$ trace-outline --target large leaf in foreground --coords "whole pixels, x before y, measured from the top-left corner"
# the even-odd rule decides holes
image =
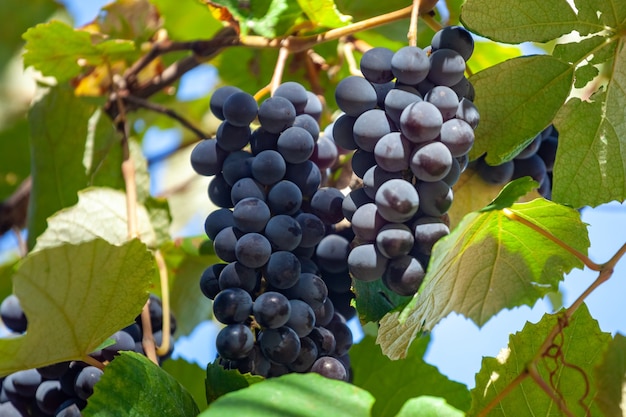
[[[180,417],[195,417],[199,411],[197,406],[192,397],[176,379],[153,363],[144,356],[133,352],[124,352],[106,367],[103,375],[94,388],[94,393],[89,399],[88,405],[83,412],[83,417],[100,417],[117,416],[134,417],[157,416]]]
[[[96,240],[78,245],[64,245],[31,253],[26,257],[13,277],[15,294],[20,300],[28,320],[27,334],[14,338],[0,340],[0,375],[16,371],[84,357],[95,349],[113,333],[133,322],[148,297],[147,289],[154,272],[153,258],[141,242],[134,240],[122,246],[113,246],[101,240]]]
[[[393,361],[382,354],[380,347],[375,344],[375,339],[371,336],[367,336],[351,349],[350,355],[354,377],[353,383],[371,393],[377,399],[372,410],[372,415],[379,416],[391,416],[397,413],[410,398],[426,395],[446,398],[447,402],[457,408],[464,410],[469,409],[471,400],[467,387],[460,383],[452,381],[439,372],[436,367],[425,362],[423,357],[428,346],[429,338],[424,336],[411,345],[406,359]]]
[[[229,370],[215,363],[208,363],[206,371],[206,377],[204,386],[205,402],[212,403],[219,398],[231,392],[237,391],[248,387],[255,383],[261,382],[265,379],[259,375],[245,374],[241,374],[237,369]]]
[[[443,238],[435,245],[425,279],[419,291],[403,311],[389,314],[382,320],[377,342],[382,346],[384,353],[392,358],[404,357],[408,347],[418,332],[432,330],[434,326],[451,312],[461,313],[481,326],[501,310],[526,304],[532,305],[547,293],[556,290],[564,274],[575,267],[582,267],[582,262],[566,250],[524,224],[507,218],[501,209],[506,201],[512,201],[512,191],[529,191],[519,187],[520,181],[515,181],[507,186],[491,206],[498,209],[473,213],[466,216],[451,234]],[[576,210],[541,199],[530,202],[514,204],[509,210],[515,214],[530,221],[582,253],[586,253],[589,243],[586,228]]]
[[[351,384],[339,381],[328,379],[317,374],[290,374],[276,378],[269,379],[264,381],[225,395],[213,402],[206,411],[199,415],[203,417],[224,416],[269,417],[282,417],[286,416],[311,417],[327,416],[340,417],[369,417],[374,398],[367,392]]]
[[[621,409],[626,405],[626,391],[624,387],[626,384],[626,337],[620,334],[616,334],[614,339],[610,342],[607,350],[604,355],[602,363],[595,370],[596,385],[598,390],[597,400],[596,401],[601,410],[608,416],[622,417],[625,410]]]
[[[601,331],[597,322],[590,315],[586,305],[582,305],[570,319],[568,325],[557,337],[547,356],[538,361],[537,369],[543,380],[562,396],[567,406],[575,416],[598,416],[602,415],[597,406],[596,397],[599,393],[595,385],[594,368],[602,361],[602,354],[611,339],[610,334]],[[559,314],[546,314],[538,324],[527,323],[521,331],[510,336],[508,347],[502,350],[496,358],[487,357],[483,359],[481,370],[476,376],[476,388],[472,390],[473,404],[468,416],[475,416],[519,375],[525,371],[526,367],[538,353],[538,349],[559,320]],[[558,407],[542,388],[537,385],[531,378],[527,377],[521,384],[508,393],[488,415],[501,417],[515,415],[516,417],[561,416]]]
[[[557,116],[555,124],[559,132],[559,146],[554,171],[553,199],[577,207],[588,205],[594,206],[614,200],[622,201],[626,199],[626,116],[624,112],[626,105],[626,48],[622,47],[614,59],[612,76],[606,91],[592,96],[591,101],[582,101],[578,99],[570,99]]]
[[[473,159],[487,152],[486,161],[494,166],[514,157],[542,130],[552,122],[554,116],[565,101],[570,91],[574,73],[574,66],[547,55],[533,56],[514,58],[479,72],[470,78],[476,90],[476,105],[482,118],[476,130],[476,141],[471,153]]]
[[[431,396],[420,396],[420,397],[412,399],[406,402],[396,417],[462,417],[466,415],[461,411],[448,404],[444,399]]]
[[[177,380],[191,395],[200,409],[205,409],[207,406],[207,402],[205,392],[205,385],[204,380],[205,372],[198,364],[189,362],[182,358],[165,360],[162,364],[162,368]]]

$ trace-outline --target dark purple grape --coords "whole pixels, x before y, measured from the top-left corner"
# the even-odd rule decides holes
[[[284,365],[292,363],[298,356],[300,351],[300,340],[295,332],[289,327],[284,326],[276,329],[265,329],[259,333],[258,342],[264,355],[273,362]]]
[[[380,47],[375,47],[365,52],[360,61],[360,69],[366,79],[372,83],[386,83],[390,81],[395,77],[392,71],[391,62],[394,52],[388,48]]]
[[[392,71],[398,81],[404,84],[414,85],[417,84],[426,78],[429,73],[430,65],[428,56],[424,50],[415,46],[407,46],[396,51],[392,58],[391,63]]]
[[[361,77],[355,76],[350,76],[340,81],[335,90],[335,97],[338,107],[348,115],[355,117],[368,110],[375,108],[377,104],[377,97],[376,92],[369,81]]]
[[[295,120],[296,114],[296,110],[293,104],[286,98],[278,96],[274,96],[263,101],[259,107],[258,114],[258,118],[262,128],[271,133],[279,133],[288,127],[292,125]]]
[[[270,243],[266,237],[258,233],[247,233],[237,240],[235,247],[235,252],[236,260],[240,262],[245,266],[252,268],[259,268],[266,264],[271,254],[272,248]]]
[[[204,176],[212,176],[218,174],[222,168],[223,163],[228,154],[228,152],[222,149],[217,143],[216,139],[206,139],[199,142],[192,151],[190,157],[191,165],[195,172]]]
[[[245,92],[241,91],[242,92],[236,92],[228,96],[228,97],[224,102],[222,108],[222,112],[226,121],[235,126],[248,126],[257,117],[258,107],[257,103],[253,96]]]
[[[241,359],[247,356],[254,346],[254,337],[249,327],[242,324],[230,324],[220,330],[216,339],[216,347],[219,354],[222,358],[235,360],[237,359]]]
[[[213,302],[213,316],[222,323],[227,324],[244,323],[252,313],[253,303],[249,293],[240,288],[227,288],[218,293]]]
[[[272,253],[264,269],[264,275],[269,284],[278,289],[284,289],[292,287],[298,282],[301,272],[301,264],[296,255],[288,251],[277,251]]]

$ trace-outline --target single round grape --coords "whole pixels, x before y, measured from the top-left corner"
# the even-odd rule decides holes
[[[344,199],[342,203],[342,212],[345,217],[348,221],[352,221],[354,212],[361,206],[367,203],[373,202],[373,199],[368,196],[363,187],[356,189],[351,191]]]
[[[358,148],[358,146],[354,140],[353,130],[357,117],[354,117],[347,114],[343,114],[333,122],[332,134],[335,144],[345,150],[354,150]]]
[[[252,177],[260,183],[266,185],[271,185],[279,181],[284,177],[286,170],[286,166],[285,161],[281,155],[281,154],[276,151],[270,150],[266,150],[261,152],[255,156],[251,166]]]
[[[385,101],[387,94],[393,90],[396,84],[395,82],[391,81],[386,83],[381,84],[371,83],[376,92],[377,98],[377,104],[381,109],[385,110]]]
[[[388,117],[394,122],[396,126],[400,126],[400,118],[403,111],[408,105],[421,101],[423,101],[421,96],[417,92],[413,92],[398,88],[394,88],[386,94],[384,105],[385,111]]]
[[[430,70],[428,74],[428,79],[437,85],[452,86],[458,83],[464,77],[465,65],[465,61],[459,53],[451,49],[444,48],[442,49],[438,49],[430,55]]]
[[[372,83],[385,83],[390,81],[395,77],[392,71],[391,62],[394,52],[388,48],[380,47],[375,47],[365,52],[361,58],[360,63],[360,69],[366,79]]]
[[[31,369],[14,372],[11,376],[14,392],[21,397],[28,398],[33,398],[39,385],[42,383],[42,376],[35,368]]]
[[[313,117],[307,114],[298,114],[295,119],[292,127],[299,127],[305,129],[312,137],[316,141],[318,140],[320,133],[320,129],[317,120]]]
[[[239,180],[243,178],[248,178],[252,176],[251,171],[251,164],[253,160],[253,155],[245,151],[234,151],[225,158],[222,169],[222,174],[227,184],[232,186]]]
[[[492,166],[487,164],[483,157],[476,161],[475,168],[482,179],[489,184],[505,184],[512,180],[515,167],[513,160],[508,161],[496,166]]]
[[[333,224],[337,223],[343,219],[343,215],[341,209],[344,196],[340,190],[330,187],[324,187],[317,190],[310,199],[311,211],[327,224]]]
[[[225,121],[220,124],[216,133],[216,140],[219,147],[227,151],[231,152],[239,150],[248,144],[251,136],[251,131],[249,125],[241,126],[236,126],[226,121]]]
[[[437,141],[428,142],[416,148],[411,157],[410,164],[411,170],[417,179],[424,181],[438,181],[444,179],[451,169],[453,157],[450,151],[445,144]]]
[[[220,290],[219,283],[218,279],[221,271],[228,265],[223,263],[219,263],[210,266],[205,269],[202,274],[200,280],[200,288],[202,293],[209,299],[213,300]]]
[[[306,129],[296,126],[292,126],[283,131],[279,137],[277,144],[277,150],[283,157],[286,162],[293,163],[301,163],[309,159],[313,152],[315,142],[312,136]]]
[[[479,123],[480,119],[479,113],[476,107],[473,102],[466,98],[462,98],[458,106],[455,116],[456,118],[464,121],[470,125],[472,129],[476,129]]]
[[[300,350],[300,340],[295,331],[288,327],[285,326],[274,329],[264,329],[259,333],[258,340],[261,350],[268,359],[276,363],[285,365],[293,362],[298,357]]]
[[[228,288],[239,288],[248,292],[252,293],[257,286],[259,281],[259,275],[256,270],[245,266],[239,262],[231,262],[222,269],[218,278],[218,282],[220,290],[224,290]]]
[[[417,259],[409,255],[404,256],[389,261],[387,268],[383,276],[383,284],[392,291],[402,296],[412,296],[417,292],[425,276],[425,272],[422,266]]]
[[[464,76],[459,82],[450,87],[455,93],[457,97],[458,100],[462,100],[468,93],[470,89],[470,83],[468,79]]]
[[[310,213],[300,213],[295,218],[302,230],[302,237],[299,245],[300,247],[311,248],[315,247],[322,239],[326,233],[325,225],[321,219],[315,215]]]
[[[300,351],[297,357],[293,362],[288,365],[291,370],[295,372],[308,372],[313,364],[316,360],[318,356],[318,352],[317,347],[311,339],[307,337],[303,337],[300,339],[301,345]]]
[[[114,343],[102,349],[101,352],[104,359],[110,361],[114,359],[114,357],[118,356],[120,351],[130,351],[134,350],[135,345],[135,341],[131,335],[121,330],[114,333],[110,338]],[[162,324],[162,317],[161,322]]]
[[[350,252],[348,259],[349,270],[352,276],[359,281],[368,282],[376,281],[381,278],[386,268],[388,261],[377,249],[375,244],[369,243],[367,244],[363,244],[353,248]]]
[[[377,235],[380,230],[387,222],[378,212],[376,204],[372,203],[366,203],[357,208],[353,215],[351,220],[352,228],[356,237],[362,242],[373,242],[376,238]]]
[[[513,179],[522,178],[520,177],[529,176],[538,183],[541,184],[547,174],[547,167],[539,155],[534,155],[529,158],[514,161],[514,168]]]
[[[218,233],[225,228],[228,227],[234,226],[233,214],[231,210],[226,208],[221,208],[211,212],[207,217],[205,221],[204,228],[207,235],[210,240],[213,241]]]
[[[399,179],[391,179],[380,186],[375,196],[375,201],[381,216],[390,222],[401,223],[410,219],[417,211],[420,205],[420,198],[414,186],[405,180]]]
[[[233,360],[245,358],[252,349],[254,345],[254,337],[249,327],[243,324],[230,324],[220,330],[216,339],[216,348],[219,355],[223,358]]]
[[[265,227],[271,216],[270,209],[266,203],[258,198],[250,197],[241,200],[236,204],[233,210],[233,216],[234,226],[242,232],[246,233],[253,232],[261,232]]]
[[[395,127],[383,110],[377,109],[371,109],[359,115],[353,126],[353,130],[354,140],[360,149],[365,151],[372,152],[377,143],[381,138],[395,129]]]
[[[292,81],[288,81],[280,84],[273,94],[274,97],[283,97],[289,100],[293,105],[295,109],[297,114],[301,114],[304,110],[308,100],[307,90],[301,84]]]
[[[555,136],[549,136],[543,139],[540,148],[537,153],[541,158],[546,166],[547,171],[549,172],[553,170],[554,164],[556,158],[558,143],[558,138]]]
[[[231,86],[222,86],[215,90],[212,95],[209,104],[211,112],[220,120],[225,120],[223,112],[223,106],[226,101],[232,94],[243,91],[237,87]]]
[[[291,311],[288,321],[285,325],[293,330],[301,338],[302,338],[308,335],[314,327],[316,323],[315,314],[313,310],[305,301],[295,299],[297,300],[289,300]]]
[[[300,209],[302,202],[302,194],[297,185],[290,181],[286,180],[281,180],[272,186],[269,191],[267,197],[267,202],[272,213],[275,214],[287,214],[291,215],[296,213]]]
[[[317,264],[322,270],[334,273],[343,271],[347,269],[347,260],[350,242],[342,236],[337,234],[329,234],[322,239],[317,246],[316,249]]]
[[[291,306],[288,299],[283,294],[273,291],[267,291],[257,297],[253,304],[252,309],[255,319],[262,327],[274,329],[285,325],[289,319],[291,312]]]
[[[461,172],[461,168],[459,163],[457,159],[456,158],[452,158],[452,163],[451,168],[449,172],[442,180],[443,181],[451,187],[457,183],[460,178]]]
[[[377,97],[376,92],[369,81],[361,77],[355,76],[350,76],[340,81],[335,90],[335,97],[338,107],[348,115],[355,117],[368,110],[375,108],[377,104]]]
[[[432,248],[437,241],[451,232],[448,227],[439,217],[422,216],[414,222],[412,226],[413,230],[413,235],[415,239],[415,248],[425,255],[430,255],[432,252]]]
[[[364,191],[369,198],[374,199],[377,191],[380,187],[383,184],[387,181],[393,179],[402,179],[402,172],[398,171],[392,172],[386,170],[377,165],[375,165],[366,171],[363,177]]]
[[[329,323],[333,316],[334,312],[334,306],[332,301],[328,296],[323,304],[314,310],[315,324],[317,326],[325,326]]]
[[[458,109],[459,104],[459,100],[456,93],[449,87],[443,86],[436,86],[423,98],[437,107],[441,113],[444,121],[454,118]]]
[[[208,191],[208,196],[212,203],[219,207],[226,208],[232,208],[233,206],[230,196],[231,192],[231,188],[225,180],[221,173],[214,176],[209,184]]]
[[[273,96],[263,101],[259,107],[258,114],[258,118],[262,128],[271,133],[279,133],[288,127],[292,125],[295,120],[296,114],[296,110],[293,104],[286,98],[278,96]]]
[[[319,354],[323,356],[333,354],[335,350],[336,346],[336,341],[332,332],[324,327],[317,326],[309,333],[308,337],[316,344]]]
[[[415,46],[407,46],[396,51],[392,58],[391,63],[392,71],[399,82],[406,84],[413,85],[417,84],[426,78],[429,73],[430,67],[428,56],[424,50]]]
[[[292,251],[300,244],[302,237],[302,229],[296,219],[288,215],[276,215],[269,220],[266,226],[264,233],[272,248],[276,250]]]
[[[44,414],[54,415],[55,411],[62,403],[68,399],[68,395],[61,389],[61,383],[57,380],[48,380],[42,382],[38,387],[35,396],[37,406]]]
[[[299,282],[295,286],[285,290],[285,294],[291,299],[300,299],[308,304],[314,310],[322,306],[328,295],[328,289],[322,278],[312,273],[301,273]]]
[[[323,111],[323,106],[320,100],[317,95],[310,91],[307,91],[307,102],[303,110],[303,114],[308,114],[314,118],[315,120],[319,121],[320,118]]]
[[[515,157],[516,160],[529,158],[537,153],[541,145],[542,141],[542,136],[540,132],[539,134],[535,136],[533,140],[519,153]]]
[[[218,146],[217,141],[213,139],[206,139],[199,142],[192,151],[190,157],[191,165],[195,172],[204,176],[212,176],[218,174],[222,168],[223,163],[228,154],[225,150]]]
[[[420,101],[409,105],[405,108],[400,117],[400,129],[406,138],[415,143],[425,142],[433,140],[439,135],[443,122],[443,118],[439,109],[430,102]]]
[[[310,160],[299,164],[287,164],[284,178],[293,183],[299,188],[304,198],[309,198],[316,192],[320,185],[322,180],[321,172],[317,165]]]
[[[414,244],[414,236],[412,231],[405,224],[397,223],[393,223],[391,224],[387,224],[380,229],[376,237],[376,247],[381,254],[387,258],[392,259],[400,257],[409,254]]]
[[[420,198],[420,210],[426,215],[438,217],[446,213],[452,204],[453,196],[452,190],[444,181],[437,181],[435,182],[422,182],[418,183],[417,188]]]
[[[440,135],[440,141],[448,147],[453,157],[458,157],[469,152],[474,142],[474,132],[471,126],[461,119],[451,119],[444,122],[441,128]]]
[[[222,109],[225,120],[229,123],[235,126],[248,126],[257,117],[258,107],[257,103],[253,96],[245,92],[241,91],[232,94],[225,100]]]
[[[234,183],[231,189],[231,201],[234,206],[240,201],[246,198],[256,198],[262,201],[266,201],[266,197],[265,188],[262,184],[252,178],[242,178]]]
[[[86,400],[93,394],[94,386],[100,379],[103,374],[102,370],[94,366],[87,366],[80,371],[76,378],[75,385],[75,391],[78,397],[84,400]]]
[[[437,32],[436,32],[431,41],[431,45],[434,52],[439,49],[452,49],[459,53],[466,62],[472,55],[474,48],[474,43],[472,35],[464,28],[460,26],[449,26],[443,28]]]
[[[253,155],[256,155],[265,150],[277,150],[277,142],[279,137],[279,133],[272,133],[267,131],[261,127],[259,127],[252,132],[249,142],[250,142],[250,148]]]
[[[272,248],[270,243],[266,237],[258,233],[247,233],[237,240],[235,247],[235,251],[236,259],[244,265],[250,268],[258,268],[266,264],[271,254]]]
[[[27,327],[27,319],[19,301],[18,297],[13,294],[11,294],[4,299],[0,305],[0,318],[6,327],[15,332],[22,333],[26,331]]]
[[[277,251],[272,253],[267,263],[264,268],[264,275],[269,284],[278,289],[284,289],[292,287],[298,282],[301,272],[301,264],[296,255],[288,251]]]
[[[322,170],[329,168],[333,166],[337,160],[338,155],[338,151],[337,147],[334,142],[330,139],[322,135],[315,143],[314,149],[312,154],[309,159],[319,167]]]
[[[325,327],[332,332],[335,338],[336,344],[334,355],[339,356],[346,354],[353,345],[353,337],[352,333],[350,329],[343,318],[339,320],[335,318],[339,315],[335,314],[332,320]]]
[[[363,178],[366,172],[372,167],[376,166],[376,162],[375,157],[373,152],[369,152],[359,149],[352,155],[351,166],[353,171],[359,178]]]
[[[382,137],[376,144],[374,151],[375,160],[380,168],[390,172],[398,172],[408,169],[411,152],[411,145],[409,141],[404,138],[400,132],[391,132]]]

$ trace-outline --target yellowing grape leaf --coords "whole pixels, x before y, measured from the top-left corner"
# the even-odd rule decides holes
[[[604,27],[597,14],[593,13],[576,12],[570,5],[567,0],[553,0],[549,1],[535,0],[526,0],[522,2],[515,0],[500,0],[496,2],[488,0],[467,0],[463,6],[461,20],[466,27],[478,34],[499,42],[508,43],[519,43],[527,41],[545,42],[576,30],[582,35],[603,31]],[[608,6],[609,0],[595,0],[594,3],[602,3],[598,10],[604,11],[603,6]]]
[[[553,200],[577,207],[587,205],[595,206],[614,200],[622,201],[626,199],[626,146],[624,141],[626,137],[626,116],[624,112],[626,105],[626,48],[622,47],[614,58],[612,77],[609,82],[607,90],[594,94],[588,102],[573,98],[559,111],[555,120],[555,126],[559,132],[559,144],[554,170]]]
[[[481,119],[476,131],[476,141],[470,154],[472,160],[486,153],[486,160],[489,164],[497,165],[514,157],[542,130],[551,123],[555,115],[567,98],[573,81],[574,66],[547,55],[538,55],[511,59],[479,72],[470,78],[476,90],[476,98],[475,103],[480,113]]]
[[[508,219],[501,209],[469,213],[450,234],[435,244],[425,280],[412,301],[400,312],[389,313],[382,319],[377,340],[386,355],[393,359],[404,357],[410,344],[419,332],[432,330],[437,323],[453,311],[462,314],[480,326],[504,308],[511,308],[525,304],[532,305],[546,294],[556,290],[564,274],[575,267],[582,267],[582,262],[568,251],[522,223]],[[576,210],[541,199],[532,202],[513,204],[509,210],[518,216],[526,219],[548,232],[582,253],[586,253],[589,243],[586,228]],[[533,182],[523,178],[508,184],[494,202],[493,207],[503,207],[522,191],[526,192],[533,187]]]
[[[94,350],[113,333],[130,324],[140,312],[148,296],[148,287],[155,272],[153,258],[144,245],[136,239],[121,246],[113,246],[99,239],[78,245],[64,245],[31,253],[22,262],[13,277],[14,293],[19,299],[28,320],[27,332],[21,336],[0,340],[0,375],[69,360],[79,360]]]
[[[189,392],[172,376],[144,356],[133,352],[122,352],[122,354],[106,366],[104,373],[94,388],[94,393],[89,399],[88,405],[82,412],[83,417],[105,417],[114,416],[137,417],[157,416],[180,417],[196,417],[199,411],[198,407]]]
[[[101,238],[114,245],[121,245],[128,240],[126,196],[122,191],[105,188],[92,187],[78,192],[78,203],[71,207],[61,210],[48,219],[48,227],[38,239],[34,251],[66,244],[78,244]],[[139,238],[149,247],[156,247],[156,236],[150,221],[148,212],[144,206],[140,205],[137,208],[137,214]]]
[[[603,353],[611,340],[610,334],[601,331],[597,322],[590,315],[584,303],[569,320],[568,325],[556,339],[548,355],[537,362],[537,370],[544,381],[560,394],[574,416],[599,416],[603,415],[598,408],[597,396],[602,394],[596,386],[596,377],[593,369],[603,360]],[[473,403],[467,417],[480,415],[481,410],[510,384],[516,377],[522,373],[537,354],[539,348],[558,321],[560,314],[546,314],[537,324],[527,323],[521,331],[510,336],[508,345],[496,358],[488,357],[483,359],[481,369],[476,376],[476,386],[472,391]],[[523,382],[506,395],[492,411],[486,415],[492,417],[514,416],[519,417],[558,416],[565,415],[558,411],[558,407],[545,391],[530,378],[526,378]]]
[[[69,80],[80,73],[84,65],[95,65],[122,58],[135,51],[135,46],[133,42],[128,40],[111,39],[96,43],[92,42],[92,35],[87,32],[74,29],[68,25],[59,21],[51,21],[31,28],[24,33],[23,37],[26,41],[26,51],[24,55],[24,66],[33,66],[47,76],[53,76],[60,82]]]

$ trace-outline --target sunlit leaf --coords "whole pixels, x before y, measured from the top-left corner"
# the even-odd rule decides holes
[[[449,404],[442,398],[430,396],[419,396],[421,397],[411,399],[406,402],[396,417],[462,417],[466,414]]]
[[[432,330],[434,326],[451,312],[462,314],[481,326],[502,309],[525,305],[532,305],[550,291],[555,291],[564,274],[575,267],[582,267],[582,262],[565,249],[523,224],[507,218],[501,210],[467,214],[451,234],[441,239],[435,246],[425,279],[419,291],[403,311],[386,315],[382,320],[377,342],[381,345],[385,354],[392,358],[405,357],[408,346],[420,331]],[[528,203],[513,204],[509,210],[516,215],[528,220],[584,254],[589,246],[586,228],[577,211],[542,199],[538,199]]]
[[[471,401],[467,387],[460,383],[452,381],[440,373],[436,367],[425,362],[423,358],[427,348],[430,338],[424,337],[416,341],[410,348],[406,358],[401,360],[391,360],[382,354],[380,347],[375,344],[375,337],[367,336],[351,349],[350,355],[354,377],[353,383],[357,386],[366,390],[376,398],[371,415],[388,416],[395,415],[409,399],[420,396],[427,395],[444,398],[448,403],[460,409],[465,410],[469,409]]]
[[[344,26],[351,22],[351,16],[345,15],[340,12],[335,4],[334,0],[298,0],[298,3],[311,22],[315,23],[316,25],[334,28]]]
[[[596,401],[600,409],[604,412],[606,416],[617,417],[623,416],[623,412],[622,408],[625,404],[626,394],[624,387],[626,383],[626,337],[620,334],[616,334],[614,338],[609,344],[608,348],[603,357],[602,363],[597,366],[594,373],[598,393]]]
[[[114,359],[105,369],[104,373],[94,388],[94,393],[89,399],[88,405],[82,412],[84,417],[106,417],[115,415],[133,417],[157,416],[180,417],[195,417],[199,411],[197,406],[192,397],[178,381],[144,356],[133,352],[122,352],[121,356]]]
[[[197,1],[173,2],[169,0],[150,0],[157,8],[160,15],[164,20],[163,26],[168,32],[170,38],[178,41],[202,39],[210,39],[222,26],[221,22],[215,18],[209,9]]]
[[[245,34],[250,31],[262,36],[271,38],[285,34],[287,30],[293,26],[298,18],[302,15],[302,10],[296,1],[282,0],[253,1],[247,2],[240,2],[236,0],[215,0],[209,3],[226,7],[239,24],[243,33]]]
[[[102,240],[95,240],[78,245],[64,245],[31,253],[26,257],[13,277],[14,293],[19,299],[28,320],[27,332],[22,336],[0,340],[0,375],[69,360],[81,359],[94,350],[113,333],[133,322],[148,297],[148,287],[154,273],[154,264],[152,256],[141,242],[135,239],[122,246],[114,246]]]
[[[353,281],[354,290],[359,317],[362,322],[378,322],[385,314],[394,309],[404,305],[412,298],[401,296],[388,289],[382,282],[383,281],[379,279],[374,281],[366,282],[358,280]]]
[[[595,397],[599,394],[595,384],[594,368],[602,361],[602,354],[611,340],[610,334],[601,331],[596,320],[591,317],[584,303],[567,322],[567,326],[556,338],[547,355],[537,362],[538,373],[547,384],[558,393],[575,416],[601,416]],[[473,403],[467,417],[475,416],[519,375],[524,372],[529,363],[535,358],[543,341],[558,323],[560,313],[550,315],[546,314],[538,324],[527,323],[521,331],[510,336],[508,347],[504,348],[496,358],[488,357],[483,359],[481,370],[476,376],[476,388],[472,391]],[[558,407],[545,391],[528,377],[507,394],[487,416],[505,416],[528,417],[556,415],[565,415],[558,412]]]
[[[496,165],[512,158],[530,143],[537,133],[550,124],[554,116],[565,101],[571,88],[574,72],[574,67],[550,56],[539,55],[534,56],[515,58],[481,71],[470,78],[476,90],[476,98],[475,103],[481,115],[481,120],[476,130],[476,141],[470,154],[473,159],[487,152],[486,160],[489,164]]]

